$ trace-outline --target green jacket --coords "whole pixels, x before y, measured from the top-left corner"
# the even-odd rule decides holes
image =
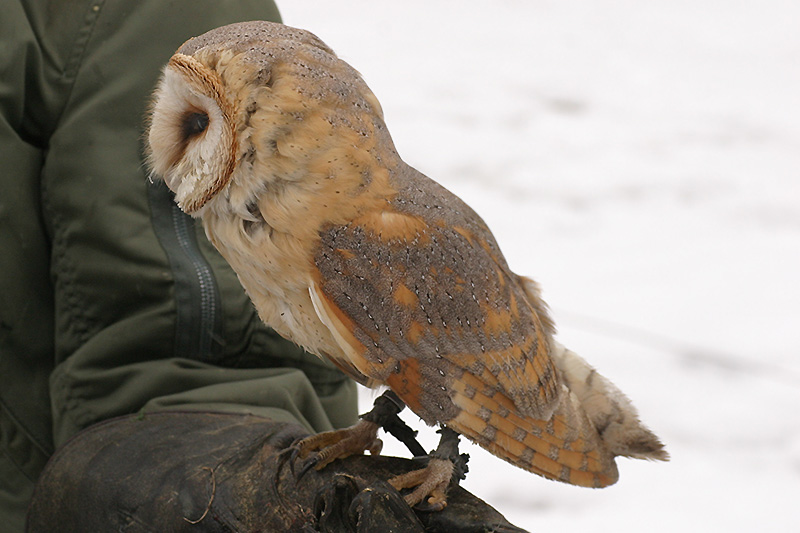
[[[241,20],[280,20],[275,5],[267,1],[179,0],[92,0],[0,0],[0,415],[0,521],[4,532],[22,531],[28,501],[40,471],[55,449],[82,429],[111,417],[147,410],[185,408],[252,412],[280,420],[296,420],[314,432],[352,424],[356,419],[356,386],[326,363],[282,339],[261,323],[233,272],[207,241],[200,227],[178,210],[164,185],[148,181],[142,157],[142,135],[149,96],[163,65],[183,41],[215,27]]]

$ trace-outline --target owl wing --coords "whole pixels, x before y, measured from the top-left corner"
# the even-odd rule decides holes
[[[395,196],[382,207],[367,212],[347,224],[324,229],[315,257],[318,274],[309,291],[316,310],[333,335],[342,351],[333,358],[363,382],[388,385],[418,415],[429,424],[446,424],[511,463],[546,477],[584,486],[605,486],[617,480],[616,465],[574,396],[562,382],[549,353],[552,325],[533,285],[510,271],[489,229],[476,213],[441,186],[417,173],[405,177]]]

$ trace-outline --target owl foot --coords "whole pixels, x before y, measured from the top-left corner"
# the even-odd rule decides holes
[[[432,458],[425,468],[409,472],[390,479],[389,483],[398,491],[409,488],[416,487],[412,492],[404,496],[404,499],[409,506],[413,507],[419,504],[427,510],[436,511],[442,510],[446,505],[446,494],[454,469],[453,463],[446,459],[436,459]],[[427,498],[426,503],[422,503]]]
[[[467,469],[468,454],[458,454],[458,433],[448,428],[442,428],[439,432],[442,436],[436,450],[430,454],[427,467],[397,476],[388,481],[397,491],[417,487],[411,492],[403,497],[409,506],[428,511],[440,511],[447,506],[446,494],[452,480],[456,483],[465,477]]]
[[[296,458],[305,459],[313,452],[317,453],[306,461],[297,477],[299,479],[312,468],[320,470],[335,460],[353,455],[359,455],[368,450],[373,455],[379,454],[382,447],[382,442],[377,436],[379,425],[367,420],[360,420],[359,422],[348,428],[320,433],[301,440],[293,445],[292,464]]]

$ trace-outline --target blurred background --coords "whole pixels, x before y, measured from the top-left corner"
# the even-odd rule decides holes
[[[465,486],[492,504],[511,521],[532,531],[726,531],[795,531],[800,520],[800,117],[800,3],[792,1],[653,0],[646,2],[600,0],[460,2],[409,0],[397,2],[279,0],[285,24],[311,30],[360,71],[381,102],[399,152],[407,162],[459,195],[489,223],[513,270],[539,280],[557,321],[560,341],[583,356],[631,397],[645,422],[663,438],[673,459],[667,464],[619,459],[621,478],[616,486],[598,491],[562,485],[516,469],[474,446],[466,447],[472,458]],[[403,418],[419,429],[425,448],[434,448],[439,437],[406,410]],[[386,438],[385,453],[407,455],[405,449]],[[362,410],[369,409],[375,393],[363,391]]]

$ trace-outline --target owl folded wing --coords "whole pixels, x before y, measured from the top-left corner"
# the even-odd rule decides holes
[[[429,420],[441,421],[445,409],[454,376],[466,372],[478,378],[484,386],[502,391],[513,399],[515,409],[524,415],[548,419],[561,392],[557,374],[548,353],[548,341],[536,309],[530,304],[517,276],[510,272],[501,256],[494,256],[482,236],[468,234],[466,229],[440,226],[398,211],[385,210],[360,217],[351,224],[325,230],[315,260],[319,276],[310,289],[316,312],[333,334],[342,349],[339,359],[345,358],[359,373],[382,384],[398,380],[398,374],[413,373],[419,387],[441,394],[418,414]]]

